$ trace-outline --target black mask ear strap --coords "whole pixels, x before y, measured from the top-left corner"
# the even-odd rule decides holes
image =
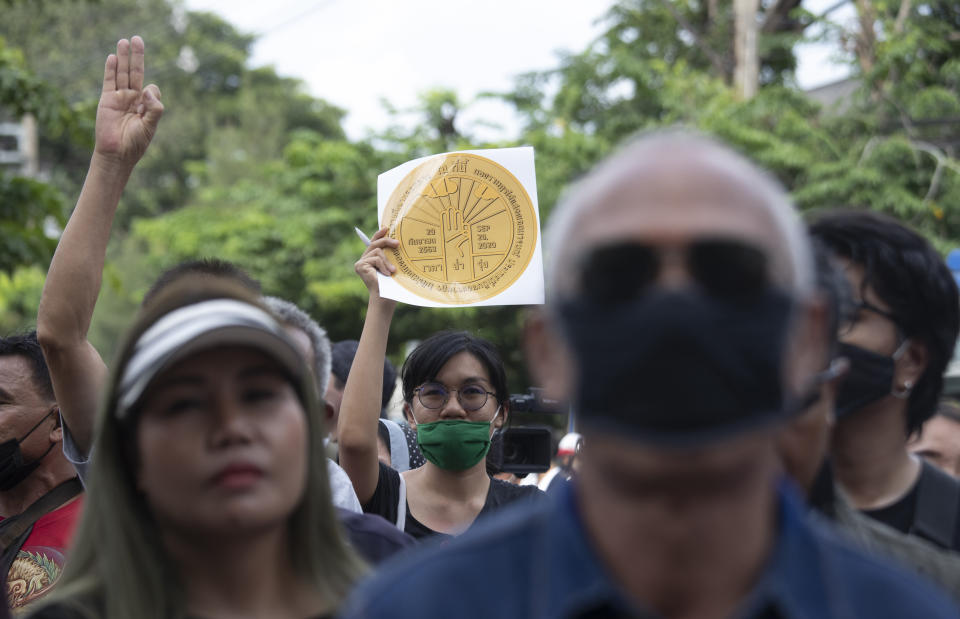
[[[57,443],[50,443],[50,445],[46,451],[39,457],[35,460],[34,459],[33,463],[38,463],[44,459],[46,457],[56,444]]]
[[[59,409],[53,408],[42,418],[21,438],[17,440],[18,445],[24,440],[49,417],[49,416]]]
[[[820,395],[820,391],[823,385],[837,378],[845,373],[848,369],[848,365],[845,360],[837,359],[833,359],[828,368],[817,373],[811,378],[810,385],[810,392],[807,397],[811,399],[805,408],[819,400]]]
[[[805,411],[818,402],[822,396],[822,386],[846,372],[846,366],[834,359],[828,368],[817,373],[811,378],[807,389],[800,395],[793,398],[792,402],[788,403],[791,413],[797,414]]]
[[[822,385],[835,379],[847,372],[849,368],[849,361],[842,358],[833,358],[828,368],[820,372],[816,375],[820,385]]]

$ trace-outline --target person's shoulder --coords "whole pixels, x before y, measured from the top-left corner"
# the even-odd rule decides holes
[[[341,524],[352,538],[363,537],[367,538],[374,537],[382,540],[391,545],[402,548],[412,545],[414,541],[409,535],[401,531],[379,515],[358,513],[342,508],[336,508]]]
[[[535,559],[532,550],[539,532],[543,532],[550,517],[550,509],[545,502],[534,502],[501,511],[477,523],[460,536],[440,542],[430,541],[418,547],[416,552],[408,553],[389,563],[356,589],[345,609],[342,617],[430,615],[437,614],[449,615],[451,599],[445,594],[423,596],[422,591],[436,589],[436,582],[457,582],[483,584],[479,589],[467,586],[457,592],[458,601],[463,604],[474,602],[479,606],[490,602],[490,576],[495,574],[497,582],[514,583],[524,574],[530,572],[530,562]],[[487,580],[477,577],[481,574],[486,575]]]
[[[816,538],[821,558],[820,565],[834,595],[839,596],[856,616],[885,617],[903,617],[907,616],[960,619],[960,610],[948,597],[946,593],[925,579],[894,562],[875,556],[856,547],[827,525],[818,521],[810,521],[809,526]]]
[[[44,515],[38,520],[38,524],[42,521],[46,523],[58,523],[65,520],[71,522],[79,519],[82,514],[84,502],[84,494],[81,492],[71,498],[61,505]]]
[[[915,487],[916,491],[916,504],[912,527],[912,531],[940,547],[956,552],[960,550],[960,481],[927,461],[923,460],[920,475]]]
[[[74,486],[77,493],[62,504],[38,518],[34,524],[32,531],[26,542],[26,546],[45,546],[62,549],[70,545],[75,529],[82,515],[84,500],[82,486],[79,481],[73,480],[69,482]]]
[[[406,550],[416,544],[414,538],[408,534],[399,530],[379,516],[368,514],[359,514],[342,509],[341,523],[345,529],[351,545],[360,556],[371,565],[378,565]]]
[[[928,578],[952,594],[955,599],[960,600],[960,554],[948,551],[920,537],[903,533],[856,510],[844,502],[843,506],[843,518],[835,521],[840,531],[856,542],[859,547],[896,559]]]
[[[491,483],[490,494],[495,504],[499,505],[527,498],[542,498],[547,495],[536,486],[532,485],[522,486],[503,481],[495,478],[491,478]]]

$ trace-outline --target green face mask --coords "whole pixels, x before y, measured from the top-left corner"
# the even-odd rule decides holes
[[[491,445],[490,432],[492,421],[474,422],[461,419],[447,419],[417,425],[417,440],[425,459],[443,470],[460,471],[473,467],[485,457]]]

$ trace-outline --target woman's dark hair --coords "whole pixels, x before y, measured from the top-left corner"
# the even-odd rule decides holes
[[[824,244],[837,255],[862,268],[864,272],[860,294],[868,287],[889,307],[896,320],[896,325],[902,337],[918,339],[926,345],[928,356],[927,366],[910,396],[907,413],[907,435],[911,434],[934,414],[943,385],[943,374],[952,356],[960,327],[960,300],[953,276],[940,256],[922,236],[890,217],[865,210],[839,210],[820,216],[810,226],[811,236]]]
[[[342,340],[333,344],[331,348],[331,373],[336,380],[335,387],[342,390],[345,385],[359,345],[358,340]],[[381,409],[381,418],[394,393],[397,374],[393,364],[385,357],[383,373]]]
[[[225,299],[241,302],[269,313],[259,296],[233,279],[186,274],[160,291],[140,310],[117,355],[96,426],[96,456],[91,461],[84,513],[75,535],[70,558],[55,589],[38,604],[65,605],[77,610],[80,617],[165,619],[185,616],[186,595],[181,575],[161,539],[161,528],[136,480],[137,444],[135,431],[136,415],[117,418],[120,382],[143,334],[173,311],[208,300]],[[297,574],[309,581],[324,598],[339,605],[363,571],[363,565],[347,543],[331,501],[323,443],[323,418],[309,374],[305,374],[306,381],[299,386],[307,422],[307,478],[303,496],[288,520],[289,553]]]
[[[441,331],[432,335],[419,344],[413,352],[406,359],[401,370],[404,400],[410,404],[414,396],[414,390],[424,383],[435,379],[443,366],[454,356],[462,352],[468,352],[478,360],[486,369],[498,401],[502,402],[508,399],[509,395],[503,363],[497,350],[492,343],[462,331]]]

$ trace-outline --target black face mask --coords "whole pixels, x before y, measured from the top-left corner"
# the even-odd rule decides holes
[[[770,286],[759,292],[741,298],[722,298],[694,289],[671,291],[653,288],[625,303],[607,303],[590,295],[561,303],[559,310],[560,322],[579,364],[579,389],[574,400],[583,424],[644,440],[670,444],[694,444],[762,425],[800,408],[787,405],[782,391],[784,347],[792,308],[791,296]]]
[[[839,343],[837,355],[848,359],[850,363],[849,371],[840,387],[836,400],[836,417],[842,419],[891,394],[893,385],[895,361],[898,356],[898,352],[891,357],[882,355],[851,344]]]
[[[44,457],[48,454],[55,444],[51,444],[43,455],[29,463],[25,463],[20,448],[20,443],[24,440],[50,416],[56,409],[46,415],[25,435],[19,439],[10,439],[0,443],[0,491],[9,491],[31,474],[40,464]]]

